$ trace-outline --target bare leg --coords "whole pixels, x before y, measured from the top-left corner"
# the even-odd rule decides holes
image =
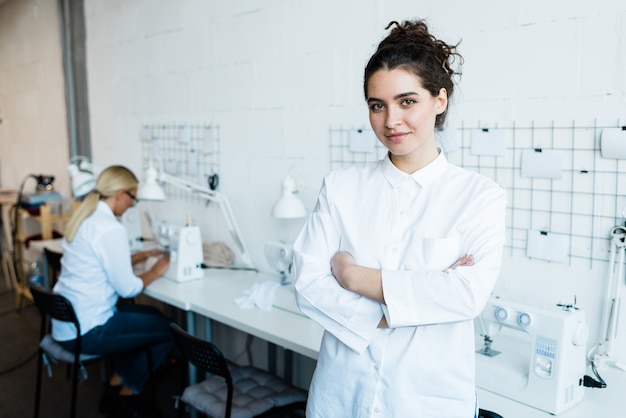
[[[120,386],[119,395],[124,396],[132,395],[134,394],[134,390],[130,387],[124,386],[122,380],[120,376],[116,374],[113,374],[110,379],[109,381],[109,385],[113,387]]]

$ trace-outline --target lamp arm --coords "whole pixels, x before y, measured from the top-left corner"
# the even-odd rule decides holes
[[[250,256],[247,246],[244,240],[235,217],[228,200],[224,195],[221,195],[219,205],[228,227],[233,240],[240,250],[242,261],[246,267],[255,268]]]
[[[193,183],[168,174],[160,170],[158,173],[157,179],[162,182],[175,186],[181,189],[187,190],[193,192],[200,193],[209,200],[219,202],[223,199],[223,195],[210,189],[199,186]]]
[[[89,161],[84,160],[80,162],[79,167],[82,171],[86,171],[91,173],[95,175],[97,171],[101,171],[99,168]]]
[[[87,172],[95,175],[97,171],[101,171],[101,168],[97,166],[90,162],[88,157],[80,155],[74,155],[70,160],[70,164],[72,164],[81,171]]]
[[[158,175],[158,180],[195,193],[209,200],[217,203],[226,222],[229,231],[235,243],[239,250],[243,264],[248,268],[256,269],[251,259],[248,248],[244,240],[233,212],[227,197],[223,194],[197,185],[160,171]]]

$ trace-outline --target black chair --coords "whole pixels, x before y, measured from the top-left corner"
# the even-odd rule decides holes
[[[44,246],[44,256],[46,260],[48,267],[49,288],[52,289],[57,281],[61,271],[61,261],[62,253],[59,253],[48,248]]]
[[[62,362],[72,365],[71,418],[75,417],[78,383],[87,377],[84,364],[91,361],[99,360],[102,356],[81,353],[81,340],[80,325],[71,303],[63,296],[55,294],[37,286],[30,286],[30,291],[41,315],[40,340],[37,371],[34,418],[39,417],[43,362],[50,368],[50,361],[57,362]],[[74,324],[77,330],[76,351],[72,352],[66,350],[52,339],[51,335],[47,334],[50,323],[50,318]]]
[[[217,347],[211,343],[192,336],[175,324],[170,325],[177,345],[187,360],[199,370],[211,374],[207,379],[184,389],[181,399],[184,403],[209,416],[230,418],[231,415],[243,418],[254,417],[270,417],[282,415],[292,412],[305,410],[307,395],[306,391],[291,385],[274,374],[249,366],[238,366],[228,362]],[[183,409],[179,408],[179,416],[182,416]]]
[[[478,418],[503,418],[502,416],[494,412],[488,410],[480,409],[479,410],[479,414]]]

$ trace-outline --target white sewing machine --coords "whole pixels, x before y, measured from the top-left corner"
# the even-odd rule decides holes
[[[169,279],[181,282],[204,278],[204,273],[202,269],[203,257],[202,243],[200,229],[198,226],[187,225],[181,228],[178,233],[171,237],[170,244],[170,266],[164,276]]]
[[[477,319],[477,330],[481,331],[483,346],[476,351],[476,383],[478,387],[547,412],[556,415],[570,408],[583,399],[584,394],[583,379],[586,368],[586,342],[588,335],[588,329],[585,323],[585,312],[570,305],[541,308],[508,300],[492,297],[483,312]]]
[[[135,207],[129,207],[124,213],[121,218],[121,221],[127,231],[130,249],[132,252],[141,250],[143,247],[142,237],[141,216],[137,208]]]

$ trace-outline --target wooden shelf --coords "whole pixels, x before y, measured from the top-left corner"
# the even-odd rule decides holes
[[[17,274],[16,299],[16,306],[19,311],[23,308],[27,300],[33,300],[28,287],[28,272],[24,266],[24,244],[29,237],[24,234],[22,222],[28,218],[36,220],[39,224],[40,228],[41,240],[48,240],[53,239],[54,226],[58,224],[65,223],[71,218],[71,213],[61,214],[52,214],[51,205],[44,204],[39,207],[39,215],[33,215],[24,209],[20,209],[16,230],[16,234],[17,240],[15,249],[18,268]],[[72,208],[72,212],[75,210],[79,203],[74,201]]]

